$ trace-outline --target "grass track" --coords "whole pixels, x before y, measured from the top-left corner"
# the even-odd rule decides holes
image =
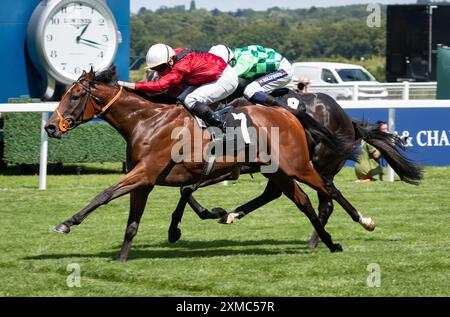
[[[330,253],[322,243],[317,250],[309,250],[306,245],[312,228],[306,217],[300,214],[292,203],[283,197],[230,226],[219,225],[214,221],[200,221],[189,208],[181,224],[183,235],[180,241],[174,245],[167,243],[167,230],[171,214],[179,198],[178,189],[158,187],[152,192],[127,263],[118,263],[114,261],[121,245],[128,213],[128,196],[123,197],[95,211],[82,225],[75,227],[69,235],[59,235],[52,232],[52,227],[82,208],[98,193],[121,178],[120,173],[73,175],[54,175],[48,177],[48,191],[37,191],[37,176],[0,175],[0,296],[450,296],[450,167],[426,168],[424,182],[418,187],[399,182],[389,183],[354,184],[353,169],[346,168],[337,178],[336,184],[359,211],[376,219],[379,227],[370,234],[352,220],[341,208],[337,206],[327,228],[336,242],[342,243],[344,253]],[[231,209],[261,193],[265,185],[265,179],[257,175],[254,180],[244,175],[235,186],[218,185],[196,192],[196,197],[209,208],[219,206]],[[69,288],[65,282],[69,274],[66,269],[69,263],[79,263],[81,270],[81,288]],[[377,263],[381,269],[381,286],[372,288],[366,285],[369,263]],[[306,188],[315,206],[317,201],[314,192]],[[113,165],[111,169],[121,171]]]

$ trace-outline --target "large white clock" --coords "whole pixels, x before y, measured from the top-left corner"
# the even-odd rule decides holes
[[[54,81],[67,85],[72,83],[81,75],[83,70],[89,70],[91,66],[96,70],[104,69],[111,65],[115,57],[121,38],[113,15],[104,0],[42,0],[33,13],[28,26],[27,44],[30,57],[37,68],[44,76],[48,76],[47,81],[47,95],[50,95]]]

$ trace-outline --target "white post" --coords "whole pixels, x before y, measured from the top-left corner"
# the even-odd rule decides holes
[[[354,84],[353,87],[353,91],[352,100],[358,100],[359,90],[359,86],[358,84]]]
[[[389,119],[388,126],[390,134],[395,132],[395,113],[396,115],[395,109],[391,108],[389,108]],[[408,81],[404,81],[403,84],[403,88],[402,99],[405,100],[409,100],[410,86]],[[388,166],[387,175],[387,180],[393,183],[395,174],[391,166]]]
[[[403,88],[403,92],[402,99],[405,100],[409,100],[410,90],[410,83],[408,81],[404,81],[403,83],[404,87]]]
[[[47,164],[48,144],[48,137],[46,132],[44,128],[47,122],[48,116],[48,112],[42,112],[41,121],[41,134],[40,157],[39,180],[39,189],[41,190],[45,190],[46,188]]]

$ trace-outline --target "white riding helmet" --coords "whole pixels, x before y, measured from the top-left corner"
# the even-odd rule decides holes
[[[153,68],[162,64],[167,63],[168,63],[171,58],[171,57],[175,56],[175,52],[171,47],[167,45],[162,43],[158,43],[150,47],[146,55],[147,69]]]
[[[231,49],[225,45],[221,44],[217,44],[219,45],[212,46],[208,52],[216,55],[220,57],[228,64],[234,57],[234,55]]]

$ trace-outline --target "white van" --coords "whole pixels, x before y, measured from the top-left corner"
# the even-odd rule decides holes
[[[328,94],[337,99],[352,99],[353,95],[353,86],[358,84],[358,99],[379,99],[388,97],[388,92],[385,87],[380,87],[380,83],[363,67],[358,65],[329,62],[297,62],[292,64],[294,74],[291,85],[297,85],[299,78],[304,76],[308,77],[312,86],[311,90],[315,92],[323,92]],[[313,86],[318,86],[316,90]]]

